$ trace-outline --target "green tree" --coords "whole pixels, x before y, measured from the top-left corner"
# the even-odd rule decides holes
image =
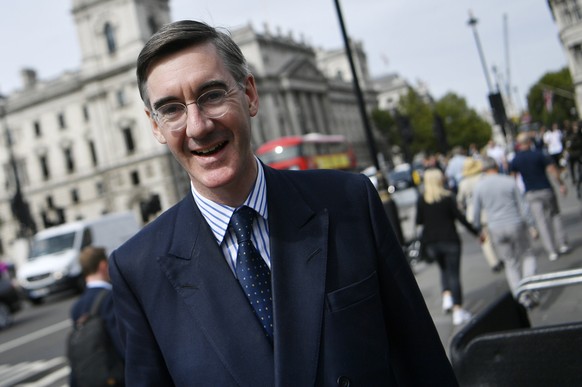
[[[491,125],[481,118],[475,110],[468,107],[465,99],[453,93],[449,92],[435,103],[435,110],[443,119],[447,136],[447,142],[451,147],[460,146],[467,149],[470,144],[474,143],[479,148],[483,147],[491,137]]]
[[[575,105],[574,88],[571,75],[569,69],[566,67],[561,70],[556,72],[549,72],[543,75],[530,89],[527,95],[527,101],[529,113],[533,122],[538,122],[548,126],[555,122],[562,123],[567,120],[577,120],[578,116]],[[546,103],[544,93],[550,93],[552,99],[550,111]]]
[[[411,150],[413,154],[430,149],[436,149],[436,142],[433,133],[433,111],[431,105],[415,92],[411,88],[407,94],[399,100],[398,113],[408,118],[410,126],[411,144]],[[407,130],[401,126],[399,129],[401,136],[405,135],[402,130]]]
[[[378,109],[374,109],[371,113],[371,118],[376,128],[384,137],[388,144],[393,145],[400,145],[400,137],[396,129],[395,123],[391,113],[385,110]]]
[[[472,142],[480,148],[484,146],[491,137],[491,125],[478,115],[476,111],[468,106],[465,99],[453,93],[448,93],[439,100],[433,103],[428,101],[411,89],[408,94],[402,97],[396,110],[390,112],[381,110],[372,111],[372,120],[377,128],[384,136],[390,146],[398,145],[404,153],[409,150],[409,157],[420,152],[445,152],[457,145],[467,149]],[[439,117],[440,119],[448,148],[444,149],[435,131],[436,121]]]

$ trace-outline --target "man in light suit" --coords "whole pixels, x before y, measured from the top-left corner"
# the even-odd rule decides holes
[[[456,380],[422,296],[386,216],[376,190],[366,176],[333,171],[278,171],[261,164],[254,155],[251,146],[251,118],[258,114],[259,102],[255,81],[240,50],[229,36],[201,22],[183,21],[168,24],[152,37],[138,57],[138,85],[156,139],[167,146],[191,178],[191,193],[111,254],[110,272],[113,283],[114,302],[126,355],[126,379],[129,386],[377,386],[456,385]],[[263,310],[254,309],[240,283],[244,280],[238,271],[243,243],[231,221],[243,206],[253,209],[252,238],[253,251],[260,253],[260,265],[267,268],[268,295]],[[267,323],[257,318],[267,309]]]

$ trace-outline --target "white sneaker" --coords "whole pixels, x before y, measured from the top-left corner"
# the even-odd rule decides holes
[[[556,261],[558,258],[558,254],[556,253],[551,253],[549,256],[549,260],[552,261]]]
[[[442,306],[443,312],[448,313],[450,313],[453,306],[453,300],[451,295],[449,294],[444,294],[443,297],[442,302]]]
[[[559,253],[561,254],[565,254],[569,252],[570,250],[568,245],[562,245],[559,249]]]
[[[454,310],[453,311],[453,325],[457,326],[467,322],[472,318],[472,314],[469,312],[463,309],[456,309]]]

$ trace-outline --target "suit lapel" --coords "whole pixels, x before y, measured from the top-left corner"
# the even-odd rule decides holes
[[[272,271],[272,281],[274,300],[275,334],[275,370],[277,385],[313,385],[316,378],[324,302],[325,288],[325,276],[327,259],[328,217],[327,210],[317,214],[312,210],[292,184],[279,172],[266,168]]]
[[[273,351],[245,296],[227,263],[209,228],[195,204],[191,196],[182,201],[184,205],[177,215],[174,239],[168,256],[159,258],[160,266],[177,292],[190,308],[193,318],[198,322],[200,330],[214,347],[240,386],[274,385],[273,376]]]

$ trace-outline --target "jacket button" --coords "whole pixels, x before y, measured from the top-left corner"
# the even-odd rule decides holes
[[[337,385],[340,387],[349,387],[350,385],[350,380],[348,377],[344,376],[340,376],[337,380]]]

